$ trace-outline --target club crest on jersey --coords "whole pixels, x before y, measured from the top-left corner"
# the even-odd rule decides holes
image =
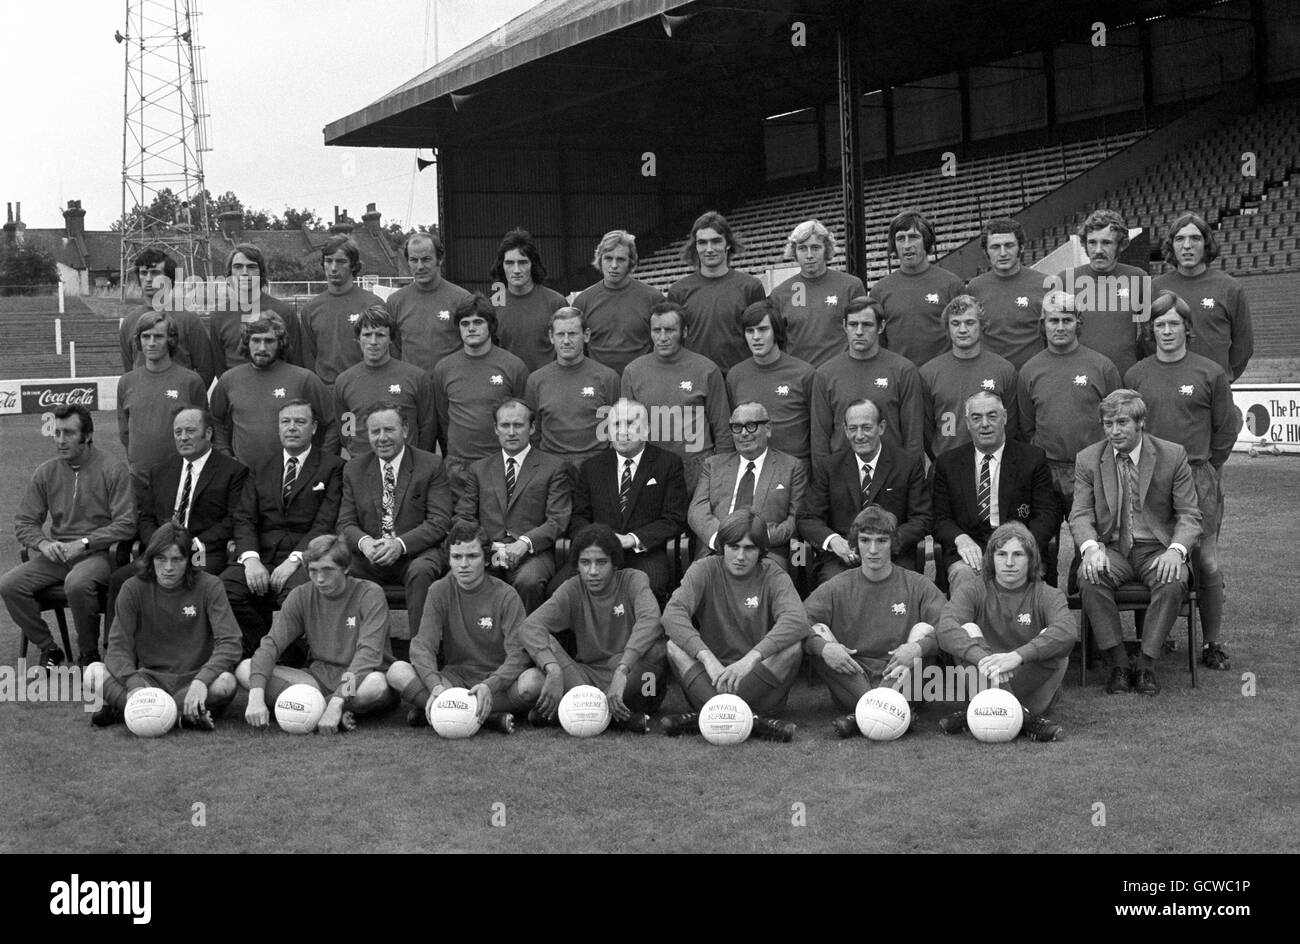
[[[926,302],[933,304],[939,304],[940,299],[938,293],[927,293],[925,297]]]
[[[581,396],[591,398],[595,396],[595,392],[594,387],[590,386],[586,386],[581,389]]]
[[[788,385],[779,385],[775,391],[778,396],[787,397],[790,393],[790,389]]]
[[[1017,513],[1020,518],[1025,519],[1029,518],[1031,511],[1029,504],[1020,504],[1017,509]]]
[[[388,386],[388,392],[391,394],[401,394],[401,388],[400,384],[393,384]]]
[[[824,300],[824,304],[828,306],[833,306],[838,304],[838,295],[827,295]]]
[[[1020,308],[1027,308],[1029,305],[1029,300],[1027,296],[1018,296],[1015,301],[1016,306]]]
[[[751,608],[757,608],[759,604],[759,598],[756,596],[751,596],[746,599],[745,603],[746,607]]]
[[[1181,385],[1179,388],[1179,393],[1184,396],[1191,396],[1193,393],[1193,386],[1189,384],[1187,385]]]
[[[346,620],[346,624],[348,628],[356,628],[357,624],[357,618],[354,616],[349,616]]]
[[[1082,387],[1087,385],[1088,380],[1086,374],[1075,375],[1073,381],[1074,385]]]
[[[906,615],[907,609],[905,603],[899,602],[901,603],[895,603],[891,605],[891,612],[895,615]]]
[[[889,384],[888,378],[881,377],[875,379],[874,383],[876,387],[881,388],[888,388]]]
[[[994,390],[996,385],[994,380],[987,378],[981,381],[981,388],[990,391]]]
[[[437,314],[438,319],[442,321],[450,321],[450,310],[440,310]]]
[[[504,385],[504,379],[503,375],[499,374],[495,374],[489,378],[489,382],[493,385]]]
[[[183,616],[194,617],[197,615],[197,610],[195,606],[191,604],[192,605],[185,605],[182,609]]]
[[[1201,299],[1201,305],[1203,308],[1210,309],[1214,308],[1215,302],[1213,298],[1209,297],[1205,297]]]
[[[166,397],[172,399],[178,399],[179,394],[178,390],[169,389],[165,391]]]
[[[273,392],[273,397],[280,398],[286,398],[286,388],[275,388]]]
[[[353,313],[348,316],[348,320],[350,324],[355,324],[359,321],[360,317],[360,313]]]
[[[613,615],[617,616],[621,616],[625,615],[625,605],[620,603],[621,604],[616,604],[613,608]]]
[[[683,380],[679,382],[679,389],[688,392],[693,392],[693,382],[689,380]]]
[[[1017,616],[1018,623],[1025,625],[1030,625],[1031,621],[1031,615],[1028,613],[1022,613]]]
[[[493,629],[493,619],[489,616],[479,618],[478,623],[479,628],[484,629]]]

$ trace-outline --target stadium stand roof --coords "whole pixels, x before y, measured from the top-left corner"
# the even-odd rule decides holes
[[[682,5],[660,0],[546,0],[359,111],[327,124],[323,132],[326,145],[373,147],[441,147],[537,135],[548,137],[580,135],[584,144],[619,140],[629,128],[644,128],[647,122],[670,122],[678,126],[713,123],[728,108],[739,118],[762,118],[835,98],[837,72],[836,27],[847,17],[861,63],[863,91],[912,82],[1061,42],[1088,42],[1094,22],[1115,28],[1136,18],[1166,15],[1208,7],[1206,0],[1020,0],[874,0],[869,4],[847,0],[700,0]],[[792,44],[794,23],[805,24],[806,46]]]

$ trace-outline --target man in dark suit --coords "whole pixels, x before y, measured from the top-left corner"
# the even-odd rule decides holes
[[[934,461],[932,487],[935,538],[941,543],[941,559],[936,562],[936,574],[946,574],[949,586],[955,587],[961,580],[979,578],[983,551],[991,534],[1002,522],[1019,521],[1029,529],[1046,560],[1046,547],[1059,528],[1059,513],[1045,454],[1040,448],[1006,439],[1006,410],[998,395],[982,391],[966,399],[965,418],[972,441],[942,453]]]
[[[456,520],[477,521],[492,540],[491,568],[518,592],[529,614],[545,600],[546,587],[555,572],[554,543],[568,528],[572,507],[571,484],[572,468],[562,460],[529,445],[535,430],[533,410],[521,400],[510,398],[496,407],[494,427],[501,450],[474,462],[467,471],[464,490],[456,506]]]
[[[716,550],[715,539],[722,520],[739,508],[750,507],[767,525],[769,548],[768,557],[788,572],[790,540],[795,536],[795,523],[804,499],[806,478],[802,463],[793,457],[768,446],[770,423],[766,409],[760,402],[740,403],[732,412],[729,426],[737,452],[712,455],[705,461],[688,513],[688,521],[698,543],[698,556],[703,557]]]
[[[398,403],[382,400],[369,407],[363,420],[371,452],[348,461],[344,471],[342,505],[337,526],[353,553],[349,574],[381,584],[404,584],[411,638],[416,637],[430,586],[447,568],[443,545],[450,523],[452,507],[451,490],[441,457],[406,444],[409,428]]]
[[[293,588],[307,581],[303,556],[311,539],[334,532],[342,493],[342,459],[311,446],[317,425],[310,402],[294,398],[278,410],[278,433],[282,454],[266,458],[250,470],[234,520],[236,564],[226,568],[221,575],[231,607],[242,630],[245,659],[252,656],[271,627],[274,610]]]
[[[811,490],[798,518],[799,535],[817,552],[812,572],[816,587],[861,563],[856,550],[847,539],[857,514],[869,504],[876,504],[892,513],[898,521],[891,556],[893,564],[917,572],[916,547],[930,530],[933,522],[932,504],[921,454],[907,451],[883,439],[886,423],[875,403],[865,398],[851,402],[846,409],[843,427],[849,446],[813,463]]]
[[[1154,666],[1187,593],[1187,558],[1201,531],[1201,517],[1194,480],[1183,446],[1145,434],[1146,405],[1136,390],[1117,389],[1105,397],[1099,408],[1106,439],[1081,450],[1076,459],[1074,499],[1069,519],[1072,535],[1080,551],[1080,595],[1098,645],[1112,666],[1107,693],[1159,694]],[[1140,579],[1150,589],[1150,603],[1146,610],[1140,655],[1133,670],[1128,663],[1113,588]]]
[[[634,400],[621,399],[615,403],[604,421],[607,439],[612,447],[583,462],[576,477],[570,533],[576,535],[591,523],[607,524],[616,532],[624,551],[624,565],[645,572],[661,609],[673,589],[667,544],[685,530],[688,500],[681,458],[646,441],[649,431],[647,408]],[[555,578],[561,582],[577,572],[572,560]]]
[[[248,473],[244,464],[213,449],[214,420],[205,409],[180,406],[172,414],[172,432],[177,456],[146,471],[143,484],[137,486],[136,503],[141,546],[146,546],[160,526],[173,520],[193,535],[193,565],[213,575],[220,575],[227,566],[227,545],[234,533],[233,521]],[[117,596],[123,583],[137,573],[135,563],[116,569],[110,580],[106,621],[110,627],[114,616]]]

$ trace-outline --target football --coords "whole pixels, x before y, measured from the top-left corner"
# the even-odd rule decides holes
[[[430,725],[438,736],[448,739],[462,739],[472,737],[481,726],[477,716],[478,704],[477,697],[461,686],[446,689],[428,703],[426,713]]]
[[[326,707],[325,697],[316,686],[304,683],[288,686],[276,700],[274,708],[276,719],[281,729],[290,734],[309,734],[314,731]]]
[[[907,731],[911,720],[911,709],[907,700],[897,689],[880,687],[864,693],[857,703],[855,714],[857,725],[863,736],[873,741],[890,741],[898,738]]]
[[[140,737],[159,737],[171,730],[177,721],[178,711],[174,698],[167,692],[159,688],[148,687],[133,691],[128,698],[124,711],[125,723],[131,732]]]
[[[978,740],[988,743],[997,743],[1010,741],[1018,735],[1022,727],[1024,712],[1017,698],[1010,692],[1004,689],[992,688],[979,693],[970,701],[967,711],[967,723],[971,732]]]
[[[597,686],[581,685],[567,691],[558,706],[558,715],[562,728],[572,736],[584,738],[599,735],[608,727],[611,718],[606,695]]]
[[[747,704],[739,696],[732,694],[718,694],[708,700],[699,713],[699,729],[704,738],[711,743],[721,745],[743,743],[751,733],[753,725],[753,713]]]

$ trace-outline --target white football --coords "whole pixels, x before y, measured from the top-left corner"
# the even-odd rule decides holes
[[[277,722],[281,729],[290,734],[309,734],[314,731],[326,707],[325,697],[314,684],[299,683],[290,686],[284,690],[276,700],[274,708]]]
[[[895,689],[887,687],[879,687],[864,693],[857,703],[855,717],[859,729],[866,738],[877,741],[890,741],[898,738],[908,730],[911,718],[911,708],[905,696]]]
[[[753,713],[747,704],[739,696],[732,694],[718,694],[708,700],[699,713],[699,729],[704,738],[711,743],[721,745],[742,743],[749,737],[753,726]]]
[[[171,730],[178,718],[178,710],[174,699],[171,694],[159,688],[148,687],[134,690],[129,696],[124,711],[125,723],[131,732],[140,737],[159,737]]]
[[[997,743],[1011,741],[1019,734],[1024,720],[1023,708],[1016,697],[1008,690],[997,688],[990,688],[979,693],[970,701],[967,711],[967,723],[971,732],[978,740],[988,743]]]
[[[607,697],[599,688],[589,685],[579,685],[566,692],[558,706],[558,715],[562,728],[572,736],[584,738],[597,736],[605,731],[611,720]]]
[[[444,690],[435,698],[430,699],[426,708],[426,716],[435,733],[446,739],[462,739],[472,737],[481,726],[477,716],[478,706],[477,696],[472,695],[468,690],[462,687],[452,687]]]

